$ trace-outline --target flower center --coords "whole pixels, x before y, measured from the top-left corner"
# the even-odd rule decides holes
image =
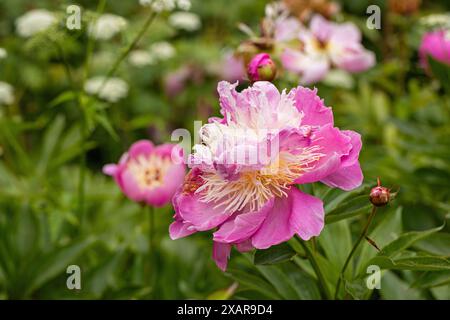
[[[153,189],[158,187],[163,184],[164,177],[170,166],[171,162],[169,158],[164,158],[153,154],[146,156],[142,155],[136,158],[132,159],[128,162],[128,169],[136,180],[141,190],[144,189]]]
[[[303,148],[300,153],[296,154],[285,152],[280,152],[279,157],[268,166],[259,170],[242,172],[238,179],[230,181],[225,179],[217,173],[204,173],[201,175],[202,185],[195,188],[195,193],[200,194],[200,200],[207,203],[212,202],[215,204],[215,208],[223,207],[225,212],[232,213],[243,210],[250,212],[257,211],[261,209],[267,201],[274,197],[282,197],[287,196],[287,192],[296,179],[303,173],[311,169],[310,165],[319,160],[324,155],[317,152],[319,147],[312,147],[310,148]]]

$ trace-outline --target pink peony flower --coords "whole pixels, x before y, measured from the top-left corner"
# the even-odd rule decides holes
[[[248,66],[247,71],[249,78],[252,82],[263,80],[267,81],[271,81],[275,78],[276,74],[276,66],[269,54],[265,53],[260,53],[253,57]]]
[[[315,15],[311,20],[309,28],[300,27],[297,37],[300,42],[297,48],[288,47],[284,49],[281,58],[282,64],[286,69],[301,75],[301,83],[306,84],[310,84],[323,80],[332,66],[351,72],[360,72],[368,69],[375,64],[375,57],[373,52],[366,50],[361,43],[361,34],[357,27],[351,23],[338,24],[327,20],[319,15]],[[275,35],[275,38],[282,38],[286,36]],[[279,26],[279,30],[286,29]]]
[[[287,241],[297,233],[304,241],[319,235],[324,225],[324,212],[322,200],[298,190],[296,185],[320,181],[330,186],[348,190],[358,187],[362,182],[363,177],[358,159],[362,144],[360,135],[352,131],[342,131],[334,127],[332,110],[325,106],[315,90],[299,87],[280,93],[274,85],[268,82],[259,81],[241,92],[236,92],[237,83],[233,84],[223,81],[218,84],[222,118],[213,118],[199,131],[202,143],[194,146],[194,153],[190,155],[189,164],[192,169],[186,177],[183,185],[174,196],[175,221],[170,225],[170,236],[174,240],[200,231],[214,229],[213,257],[220,269],[225,270],[232,245],[242,252],[255,248],[262,249]]]
[[[113,177],[124,194],[133,201],[144,203],[154,206],[162,206],[169,203],[174,194],[183,181],[185,173],[185,166],[183,162],[182,150],[177,145],[169,144],[160,145],[155,147],[151,141],[145,140],[135,142],[130,148],[129,151],[122,156],[118,164],[109,164],[104,166],[103,171],[104,173]]]
[[[428,56],[430,56],[434,59],[440,62],[445,64],[450,65],[450,39],[448,31],[444,30],[436,30],[438,31],[429,32],[424,35],[419,49],[420,61],[423,68],[428,69]]]

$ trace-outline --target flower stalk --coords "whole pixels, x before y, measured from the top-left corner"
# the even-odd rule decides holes
[[[354,245],[344,264],[339,276],[336,287],[334,298],[336,300],[338,296],[341,283],[342,280],[344,276],[346,270],[353,256],[363,239],[367,239],[367,235],[368,229],[376,213],[377,207],[373,204],[372,209],[372,210],[362,231],[358,239]]]

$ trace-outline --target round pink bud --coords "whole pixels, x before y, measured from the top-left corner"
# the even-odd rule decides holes
[[[271,81],[275,78],[277,71],[276,65],[271,58],[269,54],[265,53],[260,53],[253,57],[248,66],[247,71],[250,81],[254,82],[259,81]]]

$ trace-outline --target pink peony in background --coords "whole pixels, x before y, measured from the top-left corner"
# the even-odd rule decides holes
[[[304,241],[319,235],[324,225],[324,208],[321,200],[299,190],[295,185],[320,181],[330,186],[348,190],[358,187],[362,182],[363,177],[358,159],[362,145],[360,135],[352,131],[342,131],[334,127],[332,110],[324,105],[323,101],[317,95],[317,91],[301,87],[281,92],[271,83],[260,81],[241,92],[235,91],[236,85],[223,81],[218,84],[222,118],[213,118],[200,129],[201,144],[195,145],[189,160],[191,170],[174,197],[175,220],[170,227],[170,238],[177,239],[201,231],[215,229],[213,236],[213,257],[220,269],[225,270],[232,245],[242,252],[255,248],[262,249],[287,241],[297,233]],[[264,150],[265,157],[251,157],[257,150]],[[275,140],[277,148],[268,148]]]
[[[141,140],[133,144],[127,153],[123,154],[118,164],[109,164],[104,166],[103,171],[104,173],[113,177],[124,194],[131,200],[153,206],[162,206],[170,203],[171,199],[175,192],[182,183],[185,173],[185,166],[183,163],[182,151],[177,145],[169,144],[154,146],[152,142],[147,140]]]
[[[372,52],[365,49],[361,43],[361,34],[358,28],[352,23],[346,23],[340,24],[329,21],[319,15],[314,15],[311,21],[308,29],[290,18],[278,22],[275,37],[276,41],[289,41],[296,44],[286,43],[281,43],[283,50],[281,56],[281,60],[284,68],[300,75],[302,84],[310,84],[322,81],[332,67],[345,70],[352,73],[364,71],[372,67],[375,63],[375,56]]]
[[[428,69],[428,56],[430,56],[434,59],[440,62],[445,64],[450,65],[450,42],[449,31],[443,30],[438,30],[436,31],[428,32],[423,36],[421,44],[419,50],[420,62],[423,68]]]

